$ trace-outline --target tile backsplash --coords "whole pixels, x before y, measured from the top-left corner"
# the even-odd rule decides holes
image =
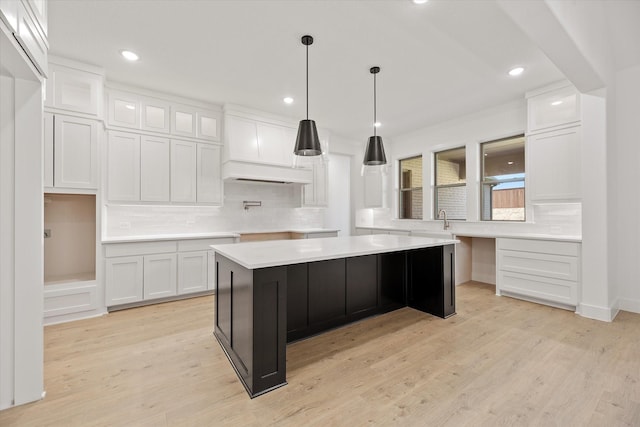
[[[103,237],[110,238],[132,236],[143,236],[156,234],[197,233],[233,231],[235,232],[279,230],[306,228],[322,228],[324,224],[323,208],[301,208],[301,185],[291,184],[251,183],[230,181],[225,183],[224,205],[220,207],[208,206],[138,205],[121,205],[109,204],[105,206],[103,221]],[[250,207],[247,211],[243,207],[243,200],[261,201],[261,207]]]

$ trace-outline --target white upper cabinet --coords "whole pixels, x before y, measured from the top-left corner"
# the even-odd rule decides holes
[[[197,179],[196,164],[196,144],[192,142],[172,140],[171,143],[171,202],[196,202],[196,183]]]
[[[175,135],[181,135],[196,138],[196,110],[190,107],[181,105],[172,105],[171,110],[171,133]]]
[[[44,113],[43,116],[43,187],[54,187],[54,116],[50,113]]]
[[[226,121],[226,139],[225,150],[227,159],[254,162],[258,161],[259,157],[257,126],[257,122],[252,120],[247,119],[234,116],[227,116]]]
[[[142,135],[140,145],[140,201],[147,201],[166,202],[170,201],[170,139],[164,138]]]
[[[303,206],[313,206],[320,207],[327,206],[328,196],[327,192],[328,186],[327,165],[322,162],[317,162],[312,165],[313,173],[313,182],[304,186],[303,189]]]
[[[111,126],[120,126],[134,128],[140,128],[140,111],[141,107],[139,99],[132,95],[122,92],[110,91],[108,95],[108,124]]]
[[[221,167],[221,149],[219,146],[199,143],[197,146],[197,196],[196,198],[198,203],[222,204],[222,190]]]
[[[220,141],[220,132],[221,116],[219,113],[211,111],[198,111],[196,114],[196,136],[200,139],[205,139],[213,141]]]
[[[51,61],[49,65],[49,78],[46,86],[45,107],[77,113],[92,118],[102,118],[103,90],[103,75],[93,68],[67,60],[56,59],[60,63]]]
[[[528,165],[527,184],[530,195],[532,201],[571,200],[580,199],[581,193],[581,126],[572,127],[551,132],[540,133],[532,135],[527,138],[527,161]]]
[[[28,3],[32,12],[35,22],[38,26],[39,29],[45,38],[46,39],[48,35],[48,0],[28,0]]]
[[[579,94],[573,86],[567,85],[555,85],[527,95],[528,105],[528,130],[527,134],[538,132],[549,131],[568,126],[579,124],[580,120],[580,105]]]
[[[98,183],[98,121],[60,115],[56,115],[54,119],[54,187],[85,189],[97,189]]]
[[[140,137],[139,135],[122,132],[109,131],[107,157],[107,196],[108,200],[121,201],[136,201],[140,200]]]
[[[166,133],[170,133],[170,103],[155,99],[143,97],[141,100],[141,127],[143,130],[157,132]]]
[[[213,110],[174,102],[162,98],[162,94],[148,96],[130,91],[108,88],[108,125],[112,127],[122,127],[139,130],[150,133],[160,133],[182,137],[198,139],[215,142],[220,141],[220,113]]]

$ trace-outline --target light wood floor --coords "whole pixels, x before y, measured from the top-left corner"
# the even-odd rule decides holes
[[[470,282],[457,288],[457,315],[445,320],[406,308],[287,346],[288,385],[251,401],[212,335],[213,297],[204,297],[112,313],[104,317],[45,327],[45,383],[47,394],[45,400],[0,412],[0,426],[213,426],[224,425],[358,426],[369,425],[436,426],[488,425],[593,426],[640,425],[640,315],[621,312],[612,324],[590,320],[569,312],[494,295],[494,286]]]

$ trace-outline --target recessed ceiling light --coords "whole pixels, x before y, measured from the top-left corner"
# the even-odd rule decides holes
[[[287,104],[292,104],[294,100],[293,98],[289,97],[285,97],[283,100],[284,103]]]
[[[137,61],[139,58],[139,56],[135,53],[131,51],[127,50],[122,50],[121,52],[120,50],[121,55],[126,59],[130,61]]]
[[[423,4],[428,2],[428,0],[412,0],[414,4]]]
[[[374,125],[376,127],[380,127],[381,125],[381,123],[379,122],[375,122]]]
[[[551,103],[552,106],[556,106],[561,104],[564,102],[560,100],[558,100]]]
[[[512,161],[508,161],[508,163],[507,161],[508,165],[512,165],[515,163]]]
[[[524,69],[523,67],[516,67],[512,69],[507,73],[511,76],[518,76],[523,73]]]

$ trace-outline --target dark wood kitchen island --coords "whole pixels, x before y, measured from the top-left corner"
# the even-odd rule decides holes
[[[366,235],[317,239],[252,242],[211,246],[215,252],[216,272],[215,326],[214,333],[250,396],[255,397],[286,384],[286,344],[361,319],[407,306],[444,318],[455,314],[455,265],[454,246],[457,240],[389,235]]]

